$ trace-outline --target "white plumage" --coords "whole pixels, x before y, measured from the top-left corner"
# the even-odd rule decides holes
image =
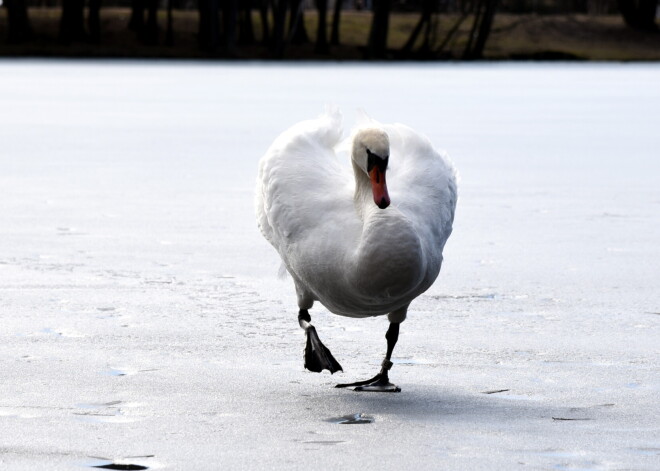
[[[389,314],[390,323],[402,323],[411,301],[430,287],[440,272],[443,248],[451,232],[457,198],[456,173],[446,155],[434,149],[428,138],[401,124],[383,125],[365,117],[353,131],[350,140],[353,170],[340,164],[336,152],[342,137],[341,113],[333,108],[318,118],[298,123],[277,137],[260,161],[256,197],[256,208],[258,224],[265,238],[275,247],[295,284],[300,310],[308,310],[316,299],[336,315],[363,317]],[[383,187],[378,191],[369,167],[374,170],[374,162],[382,168]],[[385,188],[385,168],[387,166],[387,183]]]

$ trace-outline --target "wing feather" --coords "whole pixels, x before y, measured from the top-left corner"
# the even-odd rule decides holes
[[[426,234],[422,239],[440,246],[440,252],[451,232],[457,200],[457,173],[446,153],[435,149],[427,137],[402,124],[383,125],[390,138],[390,166],[388,170],[388,185],[392,203],[417,226],[418,230]]]
[[[352,215],[352,175],[340,164],[334,149],[339,142],[342,134],[341,115],[337,109],[330,109],[327,113],[316,119],[301,122],[288,129],[277,138],[260,161],[256,202],[259,227],[265,237],[278,251],[290,269],[293,264],[290,255],[294,253],[314,253],[306,250],[293,250],[297,246],[308,243],[320,233],[325,234],[325,239],[332,239],[334,233],[342,229],[335,223]]]

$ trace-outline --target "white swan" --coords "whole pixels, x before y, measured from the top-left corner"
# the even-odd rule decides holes
[[[399,324],[405,320],[409,303],[432,285],[440,271],[444,246],[451,232],[457,198],[456,172],[446,156],[434,149],[429,140],[402,124],[386,125],[367,119],[352,132],[352,163],[354,179],[334,154],[342,135],[341,114],[334,108],[317,118],[298,123],[280,135],[260,160],[256,196],[256,210],[259,227],[265,238],[275,247],[295,285],[299,309],[299,323],[306,333],[305,368],[319,372],[326,368],[332,373],[342,369],[330,352],[319,340],[308,312],[316,299],[335,314],[353,317],[366,317],[388,314],[390,326],[386,335],[388,348],[381,372],[372,379],[338,386],[356,386],[355,391],[401,391],[388,380],[392,351],[398,338]]]

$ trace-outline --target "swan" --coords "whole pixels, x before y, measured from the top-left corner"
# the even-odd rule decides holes
[[[317,373],[325,369],[333,373],[344,370],[319,338],[309,313],[314,301],[318,301],[334,314],[358,318],[387,315],[390,324],[386,334],[387,350],[380,372],[374,377],[365,381],[336,385],[360,391],[400,392],[400,388],[389,382],[389,371],[392,366],[391,355],[398,339],[400,324],[405,320],[410,303],[433,284],[441,269],[443,248],[451,233],[457,199],[457,173],[446,155],[434,149],[429,140],[408,127],[400,124],[385,125],[363,115],[349,139],[353,176],[347,166],[341,164],[335,151],[342,146],[342,116],[337,108],[329,108],[321,116],[294,125],[277,137],[259,162],[255,204],[258,225],[264,237],[278,252],[285,268],[293,280],[297,296],[299,325],[306,333],[304,367]]]

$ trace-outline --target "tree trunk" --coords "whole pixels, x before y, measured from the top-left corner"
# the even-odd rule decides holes
[[[100,12],[102,0],[89,0],[88,23],[88,27],[90,35],[90,40],[94,43],[100,43],[101,36],[100,23]]]
[[[60,40],[67,43],[73,41],[81,41],[86,39],[86,33],[84,23],[84,0],[62,0],[62,10],[60,24],[60,30],[59,34]]]
[[[198,36],[200,48],[205,51],[210,52],[216,52],[219,42],[218,0],[199,0],[198,4],[199,14],[199,34]]]
[[[7,41],[11,43],[20,43],[32,38],[33,34],[28,14],[27,5],[25,0],[5,0],[4,3],[7,9],[8,33]]]
[[[463,55],[463,59],[469,60],[473,58],[473,45],[475,41],[476,34],[483,14],[483,9],[484,3],[489,0],[477,0],[475,5],[473,7],[473,12],[474,18],[472,26],[465,49]]]
[[[472,56],[473,59],[479,59],[483,58],[483,51],[490,33],[495,14],[497,9],[499,0],[488,0],[485,9],[479,28],[478,34]]]
[[[173,0],[167,0],[167,20],[166,35],[165,44],[168,46],[174,46],[173,18]]]
[[[469,13],[463,12],[459,18],[449,30],[438,48],[436,52],[441,53],[444,49],[450,42],[460,27],[467,17]]]
[[[240,14],[239,21],[239,44],[243,44],[250,45],[255,43],[254,29],[252,19],[252,6],[253,8],[252,0],[243,0],[241,3],[242,7],[239,13]]]
[[[129,29],[140,35],[144,29],[144,18],[145,0],[131,0],[131,17],[129,21]]]
[[[329,49],[327,37],[327,14],[328,0],[316,0],[316,3],[318,11],[318,19],[317,34],[315,48],[315,52],[321,54],[329,54]]]
[[[310,41],[307,33],[304,21],[304,12],[302,6],[302,0],[290,0],[290,11],[289,34],[289,39],[292,44],[304,44]]]
[[[340,43],[340,33],[339,35],[340,27],[340,19],[341,11],[344,1],[345,0],[335,0],[332,24],[331,39],[330,41],[331,45],[338,46]]]
[[[158,6],[159,0],[147,0],[147,6],[148,10],[146,27],[144,33],[142,40],[147,44],[153,45],[158,44],[159,40],[159,29],[157,20],[157,16]]]
[[[429,57],[432,53],[432,44],[436,43],[438,28],[438,19],[433,17],[433,10],[428,18],[425,29],[424,34],[423,41],[418,51],[424,55]]]
[[[285,28],[288,0],[273,0],[274,18],[274,22],[273,33],[271,43],[271,50],[277,58],[283,57],[285,48]]]
[[[367,58],[385,58],[387,49],[387,39],[389,23],[389,17],[393,0],[374,0],[374,11],[367,50]]]
[[[268,17],[268,0],[260,0],[260,4],[259,9],[261,19],[262,29],[262,40],[263,44],[269,45],[271,43],[270,32]]]
[[[238,15],[238,4],[237,0],[223,0],[223,20],[224,42],[224,49],[227,54],[232,55],[236,54],[236,26]]]
[[[618,0],[618,7],[627,25],[633,29],[645,31],[657,31],[658,29],[655,20],[657,4],[657,0]]]
[[[422,13],[420,19],[403,48],[402,47],[402,52],[406,53],[410,53],[414,47],[418,37],[425,25],[427,26],[426,42],[428,42],[429,28],[430,28],[431,18],[437,4],[437,0],[424,0],[422,6]]]

